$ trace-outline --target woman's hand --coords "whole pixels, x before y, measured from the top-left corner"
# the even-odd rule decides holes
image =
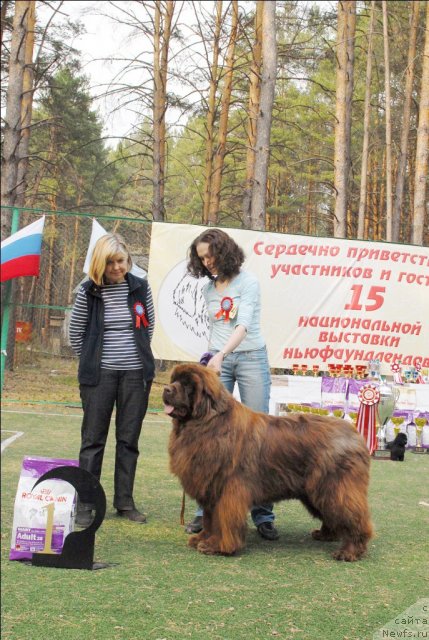
[[[207,365],[207,368],[214,370],[216,373],[220,374],[224,357],[224,355],[221,351],[217,353],[210,359],[210,360]]]

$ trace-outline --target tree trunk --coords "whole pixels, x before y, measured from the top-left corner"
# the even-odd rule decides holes
[[[219,210],[222,175],[226,150],[226,144],[228,125],[229,108],[232,90],[232,86],[234,67],[235,52],[238,24],[238,0],[232,0],[232,17],[231,32],[227,52],[225,66],[226,70],[221,106],[221,111],[219,124],[218,143],[215,153],[213,163],[213,169],[211,195],[209,206],[208,224],[217,224]]]
[[[412,11],[410,29],[409,43],[405,85],[401,135],[398,166],[396,177],[396,181],[395,196],[393,205],[392,242],[399,242],[399,237],[400,221],[403,202],[406,166],[407,162],[411,107],[414,75],[414,61],[416,53],[416,40],[419,16],[420,5],[419,0],[415,0],[412,4]]]
[[[275,0],[266,0],[263,4],[262,29],[262,70],[259,114],[257,119],[255,168],[252,189],[251,216],[251,229],[265,229],[266,204],[266,198],[271,128],[273,106],[275,94],[275,88],[277,64],[276,27],[275,21],[276,5]]]
[[[352,113],[352,106],[354,83],[355,38],[356,26],[356,1],[349,3],[349,9],[347,13],[347,64],[346,68],[347,76],[346,99],[346,120],[345,124],[346,150],[346,155],[347,205],[346,210],[351,217],[351,210],[349,200],[351,172],[352,168],[351,151],[351,135]],[[346,237],[348,232],[348,227],[346,223]]]
[[[354,39],[348,37],[354,32],[356,4],[354,0],[339,0],[338,5],[337,46],[336,100],[335,119],[334,180],[334,187],[336,193],[334,215],[334,237],[346,237],[346,227],[347,197],[350,155],[348,147],[350,143],[351,107],[351,99],[353,88],[353,78],[351,73],[352,63],[351,52],[354,48]]]
[[[369,137],[371,102],[372,55],[373,41],[373,31],[375,8],[375,0],[371,1],[371,13],[368,34],[368,44],[366,74],[364,114],[364,121],[363,144],[361,171],[360,196],[358,218],[358,226],[357,239],[364,239],[365,217],[365,205],[367,197],[368,161]]]
[[[306,209],[306,232],[309,236],[312,232],[312,207],[313,209],[312,195],[314,184],[311,178],[308,182],[307,194]]]
[[[217,0],[216,5],[216,19],[213,44],[213,57],[210,74],[210,83],[208,105],[206,131],[207,129],[206,148],[205,177],[205,183],[203,207],[203,223],[207,225],[209,217],[209,209],[212,187],[213,148],[214,146],[214,126],[216,106],[216,97],[218,82],[219,43],[222,20],[222,0]]]
[[[386,178],[387,156],[386,148],[384,149],[382,161],[381,173],[380,184],[380,191],[378,205],[378,222],[377,235],[376,240],[381,240],[383,237],[383,227],[382,223],[383,217],[385,213],[386,195],[386,186],[387,182]],[[384,232],[384,239],[386,235]]]
[[[165,131],[166,93],[168,62],[168,52],[172,18],[174,9],[174,0],[167,0],[165,7],[165,13],[162,12],[162,0],[156,0],[155,5],[154,34],[154,87],[153,110],[153,136],[154,140],[153,157],[153,220],[158,221],[163,221],[165,216],[164,193],[166,140]]]
[[[379,207],[380,209],[380,197],[378,185],[379,183],[379,160],[378,155],[375,151],[373,155],[373,160],[371,169],[372,181],[372,187],[371,191],[372,195],[372,215],[371,219],[372,223],[372,238],[377,241],[378,238],[377,234],[378,232],[378,222],[380,218]],[[371,237],[368,232],[367,238]]]
[[[384,51],[385,73],[385,125],[386,147],[386,231],[385,238],[387,242],[392,242],[392,155],[391,132],[391,103],[390,80],[390,61],[388,31],[388,23],[387,0],[382,0],[383,18],[383,31]]]
[[[46,244],[48,249],[47,255],[48,259],[44,283],[44,291],[43,304],[47,306],[42,312],[42,319],[41,341],[44,346],[48,345],[49,341],[50,313],[49,305],[51,304],[52,289],[54,262],[54,246],[57,233],[57,215],[52,215],[49,220],[50,224],[45,226],[48,240]],[[55,211],[57,209],[56,194],[49,197],[51,211]]]
[[[247,133],[246,168],[246,180],[243,201],[243,224],[244,228],[250,228],[251,220],[251,200],[255,166],[255,153],[257,122],[260,101],[261,79],[262,49],[262,30],[263,0],[257,0],[254,25],[255,33],[255,38],[252,53],[252,61],[250,69]]]
[[[3,44],[3,33],[6,19],[7,9],[9,4],[9,0],[4,0],[1,4],[1,17],[0,38],[0,46],[4,45]]]
[[[73,289],[76,267],[76,263],[78,258],[77,253],[77,248],[78,244],[79,234],[80,221],[79,216],[76,216],[74,223],[73,238],[72,251],[70,260],[70,264],[69,283],[67,299],[67,305],[71,305],[73,300]],[[76,204],[78,209],[80,206],[82,201],[83,187],[83,179],[81,178],[78,182],[78,189],[77,200]]]
[[[25,43],[25,65],[23,77],[23,88],[21,110],[21,137],[18,151],[19,161],[17,173],[16,205],[22,208],[25,204],[25,199],[27,188],[27,178],[29,163],[29,146],[32,116],[34,75],[33,58],[35,31],[35,23],[36,19],[35,10],[35,2],[31,2],[28,14],[27,27],[27,33]]]
[[[169,45],[171,34],[171,28],[174,9],[174,0],[167,0],[165,8],[163,39],[161,51],[161,72],[163,95],[163,105],[162,116],[160,126],[160,138],[161,142],[160,159],[161,171],[160,192],[160,196],[162,211],[165,212],[165,204],[164,200],[165,188],[165,169],[167,152],[166,123],[165,115],[167,107],[167,77],[168,65]]]
[[[15,204],[17,193],[16,193],[19,157],[19,145],[21,137],[21,110],[25,61],[25,44],[28,28],[28,18],[32,2],[23,1],[15,2],[15,10],[13,25],[9,63],[9,73],[4,126],[4,134],[1,164],[1,204],[11,206]],[[10,234],[11,210],[5,210],[1,223],[2,239]]]
[[[413,152],[409,154],[409,169],[407,177],[408,195],[408,211],[411,213],[410,218],[412,219],[412,215],[414,199],[414,193],[415,185],[414,181],[415,177],[415,161],[414,148]],[[412,242],[413,232],[413,224],[409,225],[409,219],[405,221],[404,230],[403,242],[408,244]]]
[[[429,1],[426,4],[426,27],[424,53],[423,54],[421,88],[419,107],[419,120],[418,124],[415,167],[414,195],[413,218],[413,227],[412,242],[417,245],[423,245],[424,239],[424,226],[425,214],[427,205],[426,200],[426,186],[428,166],[429,140]]]
[[[371,157],[368,153],[367,164],[367,174],[366,178],[367,184],[369,181],[369,188],[366,188],[366,201],[365,210],[363,218],[363,229],[361,239],[369,238],[369,223],[370,219],[373,215],[372,208],[372,196],[371,173]]]

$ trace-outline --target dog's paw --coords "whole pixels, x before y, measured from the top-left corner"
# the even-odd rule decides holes
[[[189,537],[188,542],[188,546],[192,547],[193,548],[197,548],[201,540],[200,534],[196,534]]]
[[[323,529],[323,527],[320,529],[316,529],[311,532],[311,535],[313,539],[320,541],[334,541],[338,540],[338,537],[332,532],[328,530]]]
[[[333,553],[332,556],[335,559],[339,561],[350,562],[358,561],[361,556],[356,554],[356,552],[349,549],[339,549],[339,550]]]
[[[220,550],[207,543],[208,542],[203,540],[198,543],[197,548],[198,551],[206,555],[212,555],[219,554]]]

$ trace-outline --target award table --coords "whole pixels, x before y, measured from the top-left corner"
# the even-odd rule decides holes
[[[357,380],[345,378],[328,378],[317,376],[272,375],[272,381],[269,413],[278,416],[281,404],[301,404],[321,407],[340,406],[357,409],[359,405],[356,394],[351,390],[347,398],[346,390],[348,381],[353,382],[358,386],[372,382],[370,379]],[[413,411],[417,413],[424,413],[429,412],[429,384],[396,384],[392,385],[399,395],[395,407],[395,411]],[[331,390],[322,389],[322,383],[324,381],[332,381]],[[234,396],[240,397],[235,389]],[[324,387],[330,386],[325,384]]]

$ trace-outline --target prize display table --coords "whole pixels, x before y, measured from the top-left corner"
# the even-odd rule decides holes
[[[340,406],[356,409],[358,408],[357,389],[370,381],[366,379],[360,380],[349,379],[340,377],[336,378],[293,375],[273,375],[270,398],[270,414],[278,415],[282,404],[302,404],[317,407]],[[429,412],[429,384],[416,384],[411,383],[400,385],[392,385],[399,394],[395,411],[412,411],[423,414]],[[350,383],[350,390],[347,398],[347,383]]]

